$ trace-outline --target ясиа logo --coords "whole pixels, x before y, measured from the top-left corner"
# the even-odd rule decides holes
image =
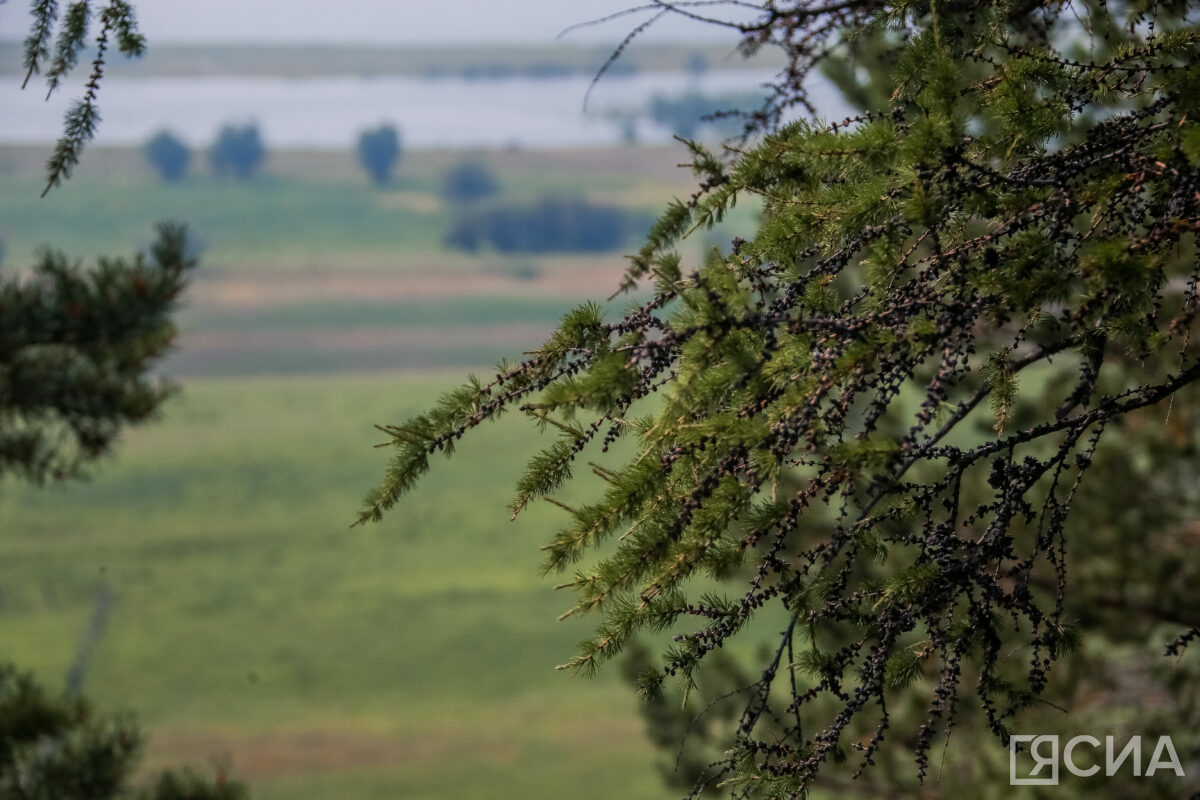
[[[1010,785],[1058,785],[1060,761],[1073,775],[1084,777],[1096,775],[1102,769],[1097,762],[1086,768],[1077,767],[1073,759],[1076,749],[1085,746],[1098,749],[1102,742],[1090,735],[1076,736],[1067,741],[1060,754],[1058,735],[1019,734],[1010,736]],[[1158,770],[1170,770],[1180,777],[1185,775],[1170,736],[1160,736],[1144,773],[1142,771],[1142,757],[1141,736],[1132,736],[1119,752],[1113,736],[1105,736],[1104,777],[1110,777],[1119,774],[1123,777],[1152,777]],[[1022,751],[1018,744],[1028,742],[1028,748]]]

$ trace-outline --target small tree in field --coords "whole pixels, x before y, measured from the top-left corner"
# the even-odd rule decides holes
[[[1200,275],[1200,10],[1194,2],[1161,3],[854,0],[844,3],[785,0],[761,5],[755,19],[732,22],[746,52],[778,44],[789,61],[767,104],[746,118],[747,141],[721,155],[689,144],[698,191],[668,208],[635,256],[619,289],[642,291],[625,314],[611,319],[590,302],[571,311],[541,349],[444,395],[427,413],[384,429],[396,454],[359,521],[379,520],[462,435],[512,409],[554,436],[518,479],[511,514],[558,493],[586,462],[601,486],[568,506],[543,563],[575,597],[566,614],[596,617],[595,630],[561,669],[588,676],[626,650],[652,725],[690,796],[801,798],[820,788],[838,796],[1009,796],[1008,746],[1014,733],[1113,736],[1117,743],[1171,732],[1182,758],[1138,785],[1139,796],[1177,796],[1194,789],[1200,740],[1200,659],[1186,647],[1200,636],[1200,560],[1196,556]],[[682,241],[749,201],[762,203],[761,222],[698,263],[680,255]],[[814,118],[804,79],[824,63],[861,115],[833,122]],[[1128,780],[1082,780],[1063,769],[1076,794],[1127,796]],[[707,18],[709,4],[652,4],[651,11]],[[667,634],[671,643],[655,658],[636,638]]]
[[[156,133],[144,146],[144,154],[147,160],[165,181],[172,182],[180,180],[186,173],[191,157],[191,151],[184,142],[166,130]]]
[[[231,176],[241,180],[248,180],[258,171],[265,159],[266,151],[257,125],[250,124],[242,126],[226,125],[220,131],[209,152],[210,163],[215,173],[221,176]]]
[[[401,145],[399,133],[393,125],[383,124],[376,128],[364,131],[360,134],[357,144],[357,154],[361,165],[373,182],[377,185],[385,185],[391,180],[392,174],[401,154]]]
[[[492,171],[484,163],[477,161],[464,161],[448,169],[442,179],[441,196],[447,201],[458,204],[467,204],[491,197],[498,193],[500,189],[499,183]]]

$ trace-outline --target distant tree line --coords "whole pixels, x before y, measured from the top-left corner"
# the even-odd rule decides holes
[[[549,61],[539,61],[528,64],[482,63],[464,64],[452,69],[441,66],[430,66],[424,70],[425,77],[431,79],[452,78],[477,81],[487,80],[492,81],[519,79],[542,80],[559,79],[582,73],[590,73],[594,68],[590,66],[584,67],[569,62]],[[615,62],[605,71],[611,76],[630,76],[637,73],[637,67],[631,63]]]
[[[257,124],[250,123],[241,125],[228,124],[222,127],[208,150],[209,165],[214,174],[244,180],[250,179],[258,173],[266,160],[266,147]],[[384,124],[359,134],[356,150],[359,162],[371,180],[379,186],[389,182],[401,155],[401,137],[394,125]],[[162,130],[149,139],[144,146],[144,156],[151,167],[167,182],[177,182],[186,176],[192,160],[192,151],[185,142],[170,131]]]
[[[465,160],[447,170],[442,176],[441,193],[443,200],[454,208],[454,222],[444,240],[447,246],[468,252],[490,250],[504,254],[590,253],[607,252],[618,249],[633,236],[646,233],[651,221],[647,216],[617,206],[593,203],[579,198],[548,195],[532,201],[507,202],[500,200],[502,186],[489,167],[479,160]]]
[[[616,206],[595,204],[581,199],[544,197],[530,204],[512,205],[469,210],[459,215],[446,238],[446,245],[470,252],[488,248],[507,254],[525,253],[534,254],[561,252],[597,253],[615,250],[636,234],[645,234],[651,220],[640,214]]]
[[[471,203],[491,197],[499,192],[500,186],[495,176],[484,163],[477,161],[465,161],[447,170],[443,177],[441,195],[447,202],[463,204]]]
[[[246,180],[254,176],[265,161],[266,149],[257,125],[252,123],[243,125],[224,125],[208,151],[210,167],[216,175]],[[169,131],[161,130],[146,142],[143,153],[148,163],[165,181],[176,182],[185,177],[191,162],[191,151],[185,142]]]
[[[168,131],[162,130],[155,134],[146,144],[144,149],[146,159],[165,181],[172,182],[178,181],[186,174],[191,158],[191,152],[185,143]]]
[[[492,171],[481,161],[468,159],[443,172],[439,190],[444,201],[455,208],[455,222],[444,240],[447,246],[470,252],[488,249],[507,254],[537,254],[563,252],[599,253],[617,250],[634,235],[644,234],[651,221],[643,215],[614,205],[595,204],[581,199],[548,196],[529,202],[513,204],[484,203],[498,196],[502,187]],[[246,180],[258,173],[267,152],[256,124],[224,126],[207,152],[213,174]],[[379,187],[390,183],[402,153],[401,135],[394,125],[383,124],[360,133],[356,147],[358,161],[372,182]],[[186,175],[192,154],[186,144],[168,131],[160,131],[145,144],[145,157],[165,181],[179,181]]]
[[[231,176],[241,180],[249,179],[256,174],[266,157],[266,150],[257,126],[252,123],[241,126],[227,125],[222,128],[209,151],[209,160],[214,173],[220,176]]]

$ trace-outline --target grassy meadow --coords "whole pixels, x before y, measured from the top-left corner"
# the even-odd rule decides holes
[[[441,243],[458,209],[445,205],[438,192],[446,169],[471,156],[455,153],[408,153],[403,157],[391,186],[372,187],[351,152],[273,152],[259,175],[247,182],[211,175],[202,152],[194,152],[189,177],[174,184],[159,181],[136,150],[92,149],[70,183],[40,199],[47,147],[0,147],[0,175],[6,188],[0,195],[0,236],[6,243],[7,262],[21,266],[47,241],[77,255],[125,253],[150,240],[155,221],[177,218],[190,226],[204,252],[205,271],[241,274],[304,270],[379,271],[395,274],[431,268],[412,259],[436,255],[439,274],[480,268],[480,260],[445,251]],[[616,203],[641,211],[658,212],[672,195],[691,191],[690,171],[675,166],[685,154],[680,147],[574,152],[499,152],[476,156],[495,173],[501,187],[500,201],[521,203],[546,194]],[[490,259],[504,267],[514,259]]]
[[[204,260],[180,313],[180,346],[163,367],[182,387],[158,421],[130,432],[88,482],[36,489],[11,483],[0,489],[0,653],[60,687],[104,581],[116,598],[88,670],[84,691],[103,709],[135,711],[148,735],[146,770],[185,763],[206,770],[228,767],[262,800],[528,797],[665,798],[632,693],[612,669],[593,681],[554,672],[588,631],[589,620],[554,621],[570,601],[539,574],[540,550],[560,520],[548,505],[509,523],[505,508],[516,472],[534,446],[521,419],[507,419],[471,441],[381,525],[350,529],[348,523],[387,459],[372,424],[401,421],[457,382],[465,370],[535,347],[570,303],[609,294],[625,264],[619,254],[523,258],[447,252],[440,242],[452,214],[435,191],[441,173],[461,155],[408,153],[395,187],[372,189],[348,153],[274,154],[264,176],[245,184],[198,175],[177,185],[162,184],[132,151],[91,151],[73,181],[39,201],[41,151],[34,148],[0,148],[0,226],[10,270],[27,264],[39,243],[52,242],[76,256],[128,252],[147,241],[155,219],[184,219],[198,235]],[[577,153],[493,153],[485,156],[513,198],[586,187],[586,197],[653,211],[691,186],[687,171],[673,168],[682,152],[631,150]],[[490,459],[499,452],[513,469],[497,469]],[[752,211],[742,209],[733,224],[748,224]]]
[[[556,520],[542,508],[511,524],[504,511],[512,476],[488,463],[489,452],[521,454],[531,449],[519,420],[493,427],[426,483],[406,506],[380,526],[348,529],[360,496],[382,469],[371,423],[412,415],[457,375],[434,374],[195,379],[167,408],[162,422],[129,434],[122,450],[86,484],[37,490],[9,487],[0,510],[6,535],[0,570],[0,629],[6,654],[56,685],[63,679],[102,576],[115,590],[116,602],[87,679],[88,693],[107,708],[136,710],[150,735],[150,764],[230,758],[235,774],[253,782],[257,798],[346,797],[482,797],[510,779],[526,794],[544,779],[586,797],[613,796],[614,783],[598,783],[610,758],[626,765],[620,783],[627,797],[654,797],[655,779],[643,756],[634,700],[614,678],[586,681],[552,671],[586,630],[581,624],[553,621],[567,601],[538,576],[538,549]]]
[[[167,219],[187,222],[202,262],[179,318],[185,334],[168,371],[182,376],[406,369],[489,365],[537,345],[571,303],[610,295],[626,264],[620,253],[523,256],[446,250],[442,240],[460,209],[444,201],[439,190],[446,170],[465,159],[482,160],[502,185],[497,203],[525,203],[549,195],[616,204],[650,218],[673,196],[687,196],[693,187],[690,171],[676,166],[684,154],[671,148],[546,152],[406,153],[391,186],[372,187],[350,152],[273,152],[260,175],[247,182],[212,177],[198,152],[191,176],[176,184],[159,181],[136,150],[94,148],[70,183],[40,199],[45,148],[0,146],[0,231],[7,269],[22,269],[47,242],[78,258],[130,253],[151,241],[154,223]],[[695,250],[734,235],[709,231],[696,237]],[[755,212],[741,207],[728,228],[748,224]],[[628,251],[637,245],[636,235],[625,244]]]

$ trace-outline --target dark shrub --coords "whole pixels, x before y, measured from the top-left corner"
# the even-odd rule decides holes
[[[243,126],[226,125],[221,130],[209,153],[210,162],[214,171],[219,175],[230,175],[239,179],[248,179],[256,173],[264,160],[266,152],[257,125],[250,124]]]
[[[374,129],[362,132],[358,138],[357,152],[360,163],[374,183],[381,185],[388,183],[401,152],[400,136],[395,127],[387,123]]]
[[[499,184],[492,172],[484,163],[469,161],[458,164],[447,171],[443,177],[441,195],[448,201],[459,203],[470,203],[494,195],[499,191]]]
[[[499,207],[462,215],[447,236],[446,243],[450,246],[469,251],[490,247],[502,253],[606,252],[618,249],[631,235],[644,233],[648,223],[643,216],[615,206],[595,205],[576,199],[544,198],[531,205]]]
[[[164,180],[171,182],[177,181],[183,177],[187,170],[191,157],[191,151],[184,142],[168,131],[164,130],[159,132],[146,142],[144,149],[145,158]]]

